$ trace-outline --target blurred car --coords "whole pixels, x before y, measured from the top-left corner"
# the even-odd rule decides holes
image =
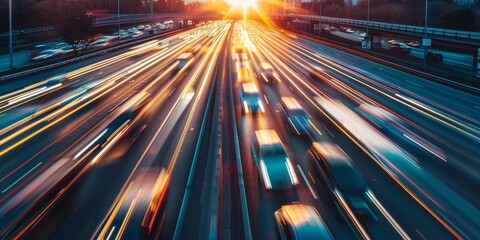
[[[296,175],[292,164],[280,139],[275,130],[256,130],[254,144],[252,147],[252,151],[253,157],[257,166],[257,169],[261,179],[266,189],[282,190],[291,188],[298,184],[298,179]]]
[[[139,31],[136,27],[132,27],[126,30],[130,33],[134,33],[138,31]]]
[[[312,125],[313,123],[310,116],[299,103],[295,98],[291,97],[281,97],[280,103],[281,109],[281,113],[285,122],[286,122],[288,127],[290,131],[298,135],[312,135],[313,133]]]
[[[391,39],[386,42],[389,44],[395,44],[398,42],[396,41],[397,40]]]
[[[413,47],[419,47],[422,45],[417,41],[408,41],[407,44],[408,46]]]
[[[439,63],[443,62],[443,54],[439,53],[432,52],[428,52],[427,55],[427,61],[430,62],[434,62]]]
[[[145,29],[145,25],[140,25],[136,28],[141,31]]]
[[[92,43],[91,46],[95,48],[96,47],[105,47],[113,45],[118,40],[117,37],[118,36],[110,36],[106,35],[106,36],[101,37]]]
[[[340,26],[339,31],[344,32],[346,32],[347,28],[345,27],[341,27]]]
[[[400,42],[396,42],[394,43],[390,43],[389,46],[390,51],[394,52],[395,53],[409,53],[411,52],[411,48],[407,45],[404,43]]]
[[[318,212],[313,206],[299,203],[284,205],[274,213],[281,240],[296,240],[307,239],[330,240],[334,239],[330,231]]]
[[[176,58],[176,61],[178,61],[178,64],[175,66],[174,71],[178,71],[185,67],[187,64],[193,60],[193,54],[190,52],[186,52],[181,54]]]
[[[328,188],[332,194],[341,193],[341,194],[355,214],[363,216],[368,216],[375,220],[377,219],[366,201],[366,194],[369,189],[366,182],[357,169],[353,162],[339,146],[330,142],[314,142],[308,152],[308,157],[312,163],[316,168],[324,180]]]
[[[164,24],[157,22],[155,25],[156,28],[160,30],[165,30],[166,28],[166,26]]]
[[[57,57],[62,56],[63,52],[62,50],[58,49],[48,49],[41,52],[37,55],[33,57],[32,58],[33,61],[39,61],[51,59]]]
[[[360,35],[358,36],[362,37],[366,37],[366,32],[362,32],[358,34]]]
[[[355,31],[353,29],[349,28],[347,28],[345,32],[350,33],[354,33]]]
[[[243,103],[243,107],[242,109],[244,113],[250,113],[265,112],[265,110],[262,102],[262,98],[256,84],[252,82],[242,83],[241,94],[240,93],[241,101],[242,105]]]
[[[273,68],[269,63],[263,62],[262,61],[260,68],[261,66],[261,71],[260,75],[261,75],[263,80],[268,83],[274,83],[275,79],[274,77]]]
[[[251,70],[248,64],[246,64],[240,67],[236,68],[237,76],[237,81],[242,82],[250,82],[254,81],[254,77],[252,75]]]

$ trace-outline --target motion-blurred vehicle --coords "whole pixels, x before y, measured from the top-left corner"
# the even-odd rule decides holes
[[[251,82],[255,80],[253,76],[252,75],[251,70],[249,64],[246,64],[241,67],[237,68],[236,67],[237,77],[237,81],[242,82]]]
[[[409,129],[407,124],[401,119],[395,115],[384,109],[380,107],[373,105],[363,103],[356,109],[360,116],[366,120],[372,123],[379,130],[396,142],[402,144],[407,144],[414,147],[414,151],[420,150],[434,155],[441,158],[445,158],[443,151],[436,146],[414,132]]]
[[[389,49],[394,53],[409,53],[411,52],[411,48],[407,45],[404,43],[400,42],[397,42],[393,43],[389,43]]]
[[[284,205],[274,213],[275,215],[276,221],[281,240],[301,240],[305,239],[328,240],[332,240],[334,239],[330,231],[318,212],[313,206],[299,203],[293,203],[295,204]]]
[[[145,25],[140,25],[136,28],[141,31],[145,29]]]
[[[164,24],[157,22],[155,25],[156,28],[160,30],[165,30],[166,28],[166,26]]]
[[[266,189],[282,190],[291,188],[298,184],[298,179],[295,173],[293,166],[281,141],[275,130],[257,130],[255,133],[255,141],[252,150],[253,157],[257,166],[258,172]]]
[[[314,142],[308,152],[308,157],[320,174],[332,195],[340,194],[352,209],[356,215],[368,217],[376,221],[377,219],[366,200],[366,194],[369,189],[363,177],[359,172],[353,162],[339,146],[330,142]]]
[[[194,58],[193,59],[193,54],[190,52],[186,52],[181,54],[176,58],[176,61],[179,63],[175,66],[174,71],[175,72],[177,72],[189,64]]]
[[[191,51],[193,54],[197,54],[202,49],[202,45],[200,44],[196,44],[191,50]]]
[[[117,36],[110,36],[106,35],[98,39],[91,44],[91,46],[95,48],[96,47],[105,47],[110,46],[116,43],[117,39]]]
[[[443,62],[443,54],[439,53],[432,52],[428,52],[427,55],[427,61],[430,62],[434,62],[439,63]]]
[[[261,71],[260,75],[261,75],[263,80],[268,83],[274,83],[275,79],[274,75],[273,68],[269,63],[263,62],[262,61],[260,68],[261,66]]]
[[[240,95],[243,106],[242,111],[243,109],[243,113],[250,113],[265,112],[265,111],[260,93],[258,88],[256,84],[252,82],[242,83],[241,93]]]
[[[354,33],[355,31],[353,29],[349,28],[347,28],[345,32],[350,33]]]
[[[32,58],[33,61],[39,61],[46,60],[62,56],[63,52],[62,50],[58,49],[48,49],[39,53],[39,54]]]
[[[314,130],[312,129],[313,122],[311,117],[294,97],[281,97],[280,106],[282,116],[287,125],[289,130],[294,133],[298,135],[302,135],[306,136],[310,135],[313,137]]]
[[[417,41],[408,41],[407,44],[408,46],[413,47],[419,47],[422,45]]]

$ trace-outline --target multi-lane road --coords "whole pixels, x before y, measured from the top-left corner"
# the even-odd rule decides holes
[[[368,60],[255,22],[218,21],[84,62],[77,63],[9,82],[0,87],[0,234],[3,238],[50,239],[216,239],[276,239],[280,237],[274,212],[286,204],[299,203],[314,206],[335,239],[425,239],[480,238],[480,194],[479,97]],[[343,187],[333,190],[326,183],[325,172],[319,171],[309,154],[313,142],[337,145],[348,156],[367,186],[361,196],[370,213],[360,214]],[[276,170],[268,171],[259,164],[257,131],[268,129],[276,131],[286,152],[288,173],[294,185],[282,190],[267,189],[265,173],[274,175]],[[299,135],[281,103],[282,96],[295,98],[308,115],[308,135]],[[258,98],[252,102],[244,85],[256,85]],[[352,175],[336,176],[354,181]]]

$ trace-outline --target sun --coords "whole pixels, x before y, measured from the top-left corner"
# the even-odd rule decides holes
[[[257,6],[257,1],[255,0],[231,0],[230,3],[231,3],[233,7],[251,7],[256,8]]]

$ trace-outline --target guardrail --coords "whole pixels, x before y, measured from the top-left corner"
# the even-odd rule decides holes
[[[320,16],[313,15],[293,14],[272,14],[272,16],[294,18],[300,18],[325,22],[364,28],[369,27],[369,29],[405,34],[420,37],[424,37],[424,27],[420,26],[407,25],[390,23],[371,21],[351,19]],[[427,37],[434,39],[477,46],[480,45],[480,32],[461,31],[459,30],[435,28],[427,27]]]
[[[212,19],[215,18],[219,18],[222,16],[218,14],[207,14],[183,13],[176,13],[172,14],[154,14],[153,17],[154,20],[167,19],[173,19],[204,18]],[[120,24],[130,23],[149,22],[152,18],[150,14],[120,14]],[[104,26],[113,25],[117,24],[117,14],[94,14],[97,18],[94,26]],[[15,36],[16,35],[24,33],[32,33],[53,30],[56,28],[53,26],[46,26],[44,27],[26,29],[12,31]],[[10,32],[4,32],[0,34],[0,38],[8,37]]]

